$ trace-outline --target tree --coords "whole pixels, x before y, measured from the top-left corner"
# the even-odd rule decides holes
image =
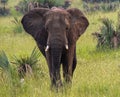
[[[3,5],[3,10],[5,13],[5,8],[6,10],[5,6],[8,1],[9,0],[1,0],[1,2]]]
[[[98,2],[106,2],[106,3],[118,1],[120,2],[120,0],[84,0],[82,1],[89,2],[93,2],[91,3]]]

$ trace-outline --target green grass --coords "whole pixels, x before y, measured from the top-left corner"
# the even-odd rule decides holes
[[[43,56],[41,54],[40,59],[40,63],[42,67],[42,69],[45,74],[44,76],[39,76],[39,72],[37,77],[25,78],[24,84],[23,82],[22,85],[19,81],[18,75],[16,74],[17,70],[16,71],[16,66],[12,65],[14,72],[13,71],[13,76],[12,85],[10,85],[9,77],[0,68],[0,97],[120,97],[120,49],[112,50],[107,49],[103,51],[101,50],[97,50],[96,47],[96,41],[91,34],[92,33],[96,31],[99,31],[99,27],[101,26],[100,18],[107,17],[112,20],[116,22],[117,16],[117,12],[111,12],[107,13],[97,12],[98,13],[91,14],[87,14],[90,24],[88,28],[78,41],[77,44],[77,57],[78,61],[76,70],[75,71],[73,79],[72,87],[71,89],[67,88],[62,91],[58,93],[50,91],[50,82],[47,64]],[[15,56],[30,54],[33,49],[36,45],[36,44],[32,37],[24,32],[20,34],[14,34],[13,31],[13,26],[11,22],[11,20],[14,18],[10,16],[8,17],[0,17],[0,50],[4,50],[5,52],[8,56],[9,60],[13,61],[12,60],[13,55],[17,55]],[[11,4],[16,3],[11,0]],[[71,5],[74,6],[76,5]]]

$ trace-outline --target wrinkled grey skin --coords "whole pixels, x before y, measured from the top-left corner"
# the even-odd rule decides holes
[[[47,61],[48,65],[51,82],[52,86],[58,87],[63,85],[62,84],[60,73],[60,69],[62,63],[63,72],[63,75],[65,82],[70,83],[71,83],[74,70],[75,70],[77,61],[76,60],[76,42],[80,36],[84,33],[89,24],[87,19],[79,9],[73,8],[65,10],[56,8],[48,9],[42,8],[38,8],[40,9],[35,9],[27,13],[22,19],[22,23],[25,30],[28,33],[34,38],[40,50],[45,57]]]

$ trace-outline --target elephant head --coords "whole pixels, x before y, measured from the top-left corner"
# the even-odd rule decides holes
[[[37,44],[40,50],[45,57],[46,57],[48,64],[52,85],[57,86],[61,85],[62,84],[60,76],[60,64],[63,64],[63,74],[66,81],[66,82],[70,82],[73,74],[73,72],[76,66],[76,42],[80,36],[84,33],[89,24],[87,19],[84,15],[79,9],[75,8],[67,9],[67,10],[56,8],[49,9],[43,8],[37,8],[27,13],[22,19],[22,23],[24,28],[27,33],[31,34],[36,41]]]

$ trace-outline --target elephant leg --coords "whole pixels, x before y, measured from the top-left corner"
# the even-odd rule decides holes
[[[66,60],[65,60],[62,62],[63,66],[63,77],[65,80],[65,82],[69,82],[70,80],[68,70],[68,66]],[[72,69],[72,77],[73,75],[73,74],[75,70],[77,62],[76,55],[75,53],[73,60]]]
[[[63,57],[65,57],[63,61],[63,76],[64,78],[67,83],[71,83],[72,81],[72,79],[73,73],[76,67],[76,58],[75,49],[75,45],[71,45],[73,46],[69,47],[69,50],[67,51],[65,56]]]
[[[62,62],[63,66],[63,77],[65,81],[65,82],[69,82],[69,78],[68,75],[69,77],[68,70],[68,66],[66,60],[64,60],[63,64]]]

